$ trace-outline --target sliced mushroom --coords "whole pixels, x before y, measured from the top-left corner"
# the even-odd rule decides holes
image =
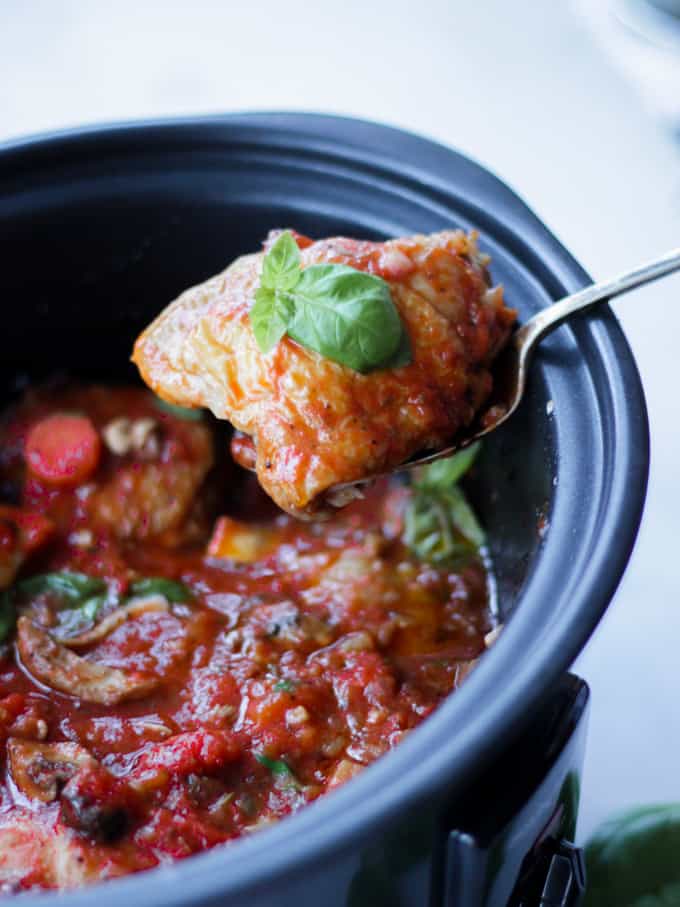
[[[129,620],[134,619],[148,613],[169,612],[169,605],[167,599],[160,595],[150,595],[143,597],[133,598],[125,604],[118,607],[113,611],[106,615],[92,628],[70,637],[62,636],[55,637],[61,644],[69,648],[77,648],[89,646],[102,640],[118,627]]]
[[[7,742],[7,749],[10,773],[16,787],[28,798],[48,803],[56,800],[64,784],[83,766],[96,766],[96,761],[87,750],[77,744],[68,742],[52,743],[38,743],[12,738]]]
[[[150,459],[155,458],[160,454],[159,431],[159,424],[155,419],[147,418],[142,418],[132,421],[124,416],[110,421],[101,431],[106,445],[112,453],[122,456],[132,453],[144,456]]]
[[[116,705],[124,701],[141,698],[149,694],[159,684],[157,679],[135,673],[127,673],[116,668],[94,663],[75,654],[52,638],[49,633],[23,615],[18,621],[17,645],[21,660],[29,672],[42,683],[51,688],[83,700],[105,705]]]

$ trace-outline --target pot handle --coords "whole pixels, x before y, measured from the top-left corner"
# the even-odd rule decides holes
[[[582,852],[573,845],[586,731],[589,694],[588,686],[573,674],[563,676],[527,728],[522,729],[513,743],[472,786],[463,799],[453,804],[445,819],[439,887],[440,897],[433,900],[443,907],[578,907],[585,889],[585,872]]]

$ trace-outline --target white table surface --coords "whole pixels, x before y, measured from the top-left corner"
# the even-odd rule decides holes
[[[166,0],[162,2],[50,0],[0,0],[0,139],[52,128],[111,119],[248,109],[300,109],[354,114],[409,128],[461,149],[487,165],[519,192],[593,275],[602,278],[680,243],[680,145],[652,119],[618,68],[612,67],[571,2],[482,0],[478,4],[453,0],[288,3],[252,0],[248,3]],[[579,829],[581,839],[614,808],[634,803],[678,798],[680,593],[680,480],[677,385],[680,333],[680,276],[622,299],[616,306],[638,360],[649,403],[653,451],[648,503],[637,547],[615,601],[574,667],[592,686],[593,702]]]

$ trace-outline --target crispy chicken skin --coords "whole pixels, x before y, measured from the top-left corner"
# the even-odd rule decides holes
[[[316,242],[296,235],[304,267],[319,263],[341,263],[386,279],[411,343],[412,361],[408,366],[362,374],[325,358],[285,337],[266,355],[259,350],[248,317],[260,279],[263,252],[239,258],[222,273],[184,292],[138,337],[132,357],[147,384],[166,401],[188,407],[206,407],[253,439],[256,471],[261,485],[281,508],[298,516],[309,516],[327,504],[326,494],[334,485],[366,478],[399,464],[421,449],[439,447],[470,421],[491,391],[490,363],[507,339],[516,314],[504,305],[501,287],[491,288],[485,257],[478,252],[475,235],[452,230],[377,243],[337,237]],[[248,446],[240,442],[240,461],[248,460]]]

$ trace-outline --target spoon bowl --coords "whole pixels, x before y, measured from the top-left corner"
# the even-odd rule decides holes
[[[571,317],[585,312],[594,306],[674,272],[680,270],[680,247],[615,278],[590,285],[542,310],[514,331],[508,344],[495,360],[493,368],[493,390],[488,400],[472,422],[458,433],[447,447],[434,451],[426,452],[368,480],[359,480],[335,486],[331,495],[359,486],[382,476],[409,471],[455,454],[498,428],[509,419],[521,403],[526,387],[529,368],[536,348],[542,339]]]

